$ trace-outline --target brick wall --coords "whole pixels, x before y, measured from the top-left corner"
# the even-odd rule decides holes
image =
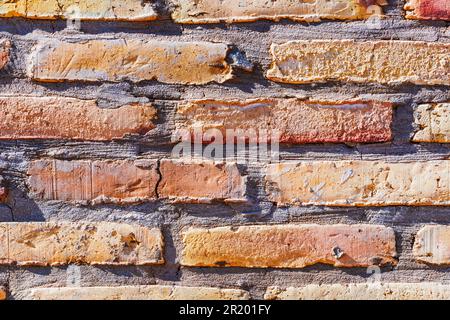
[[[450,298],[450,32],[450,9],[448,0],[343,0],[321,1],[206,0],[16,1],[0,1],[0,299],[339,299],[366,298],[371,299]]]

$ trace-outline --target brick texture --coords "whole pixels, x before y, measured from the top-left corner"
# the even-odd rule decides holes
[[[429,20],[427,19],[436,20],[450,20],[450,4],[448,0],[407,0],[405,6],[406,14],[406,18],[411,19],[418,19]]]
[[[386,84],[411,83],[421,85],[450,85],[450,75],[447,70],[450,64],[450,57],[448,53],[450,49],[450,44],[413,41],[366,41],[344,40],[310,40],[306,41],[292,41],[281,44],[272,44],[271,51],[273,58],[271,69],[267,73],[267,78],[273,81],[296,84],[335,81],[363,83],[372,82]]]
[[[375,12],[375,7],[369,7],[377,2],[373,0],[365,1],[349,0],[317,1],[306,2],[286,0],[273,0],[269,2],[262,0],[258,0],[243,2],[240,0],[229,0],[225,2],[218,0],[171,0],[175,8],[172,17],[176,22],[185,23],[213,23],[226,22],[230,23],[255,21],[261,19],[265,19],[277,21],[287,18],[296,21],[319,21],[322,19],[333,19],[346,20],[363,19],[368,17]],[[377,12],[382,11],[378,8]]]
[[[417,128],[411,141],[418,142],[449,143],[450,143],[450,103],[440,103],[438,104],[427,104],[419,105],[415,111],[414,117]]]
[[[254,99],[256,100],[237,101],[203,100],[183,102],[178,108],[177,130],[173,137],[185,139],[185,132],[191,132],[191,138],[195,139],[196,130],[212,132],[216,130],[221,134],[224,142],[236,140],[227,135],[227,131],[237,133],[239,129],[246,133],[247,141],[251,143],[275,140],[284,143],[298,144],[305,143],[323,143],[356,142],[361,143],[390,141],[392,137],[391,126],[393,114],[393,109],[391,103],[354,101],[305,101],[298,99]],[[209,143],[212,139],[205,136],[202,140]]]
[[[270,226],[221,227],[210,229],[191,229],[185,232],[183,240],[184,248],[181,259],[181,264],[185,266],[210,267],[243,267],[272,268],[301,268],[319,263],[331,265],[338,267],[363,267],[375,265],[396,264],[395,236],[393,230],[382,226],[371,225],[274,225]]]
[[[440,283],[423,282],[419,283],[371,283],[318,285],[313,284],[300,288],[289,288],[283,289],[276,287],[269,287],[265,295],[265,299],[270,300],[446,300],[450,299],[450,286]]]
[[[416,235],[413,250],[415,258],[419,261],[431,264],[442,265],[450,265],[450,226],[430,225],[422,228]]]
[[[21,294],[25,300],[245,300],[249,299],[249,295],[246,291],[234,289],[226,289],[202,287],[163,286],[157,285],[156,284],[152,286],[135,286],[113,287],[80,287],[52,288],[41,288],[31,289]]]
[[[0,97],[0,116],[3,120],[0,124],[0,139],[67,139],[82,140],[105,141],[113,139],[119,139],[131,134],[145,134],[155,127],[152,122],[156,117],[156,109],[149,104],[145,105],[136,104],[124,106],[116,109],[104,109],[97,107],[96,102],[92,100],[81,100],[72,98],[56,97],[28,97],[19,96],[15,97]]]
[[[2,287],[0,287],[0,300],[5,300],[7,296],[6,291],[6,289]]]
[[[407,205],[415,206],[424,205],[437,205],[448,206],[450,202],[450,161],[446,160],[439,161],[393,163],[378,161],[317,161],[293,162],[270,165],[267,171],[266,182],[266,189],[271,200],[281,205],[293,204],[304,205],[349,206],[374,206]]]
[[[158,193],[160,197],[169,199],[175,202],[202,203],[208,203],[222,201],[231,203],[236,202],[246,202],[246,186],[247,180],[245,176],[241,174],[236,164],[230,163],[215,163],[211,161],[202,161],[162,160],[160,166],[160,170],[162,178],[158,186]]]
[[[159,178],[156,161],[149,160],[101,161],[72,161],[50,160],[39,160],[31,163],[28,171],[29,177],[28,183],[32,194],[38,199],[45,200],[53,200],[72,201],[90,203],[115,203],[120,204],[133,203],[156,198],[156,188]]]
[[[9,59],[9,55],[11,43],[8,40],[0,39],[0,70],[8,63]]]
[[[21,17],[35,19],[51,19],[66,18],[86,20],[113,20],[136,21],[147,21],[156,19],[157,15],[152,5],[155,1],[127,0],[110,0],[106,1],[92,0],[19,0],[3,1],[0,4],[0,17]]]
[[[204,84],[215,81],[221,83],[232,78],[232,68],[226,61],[228,46],[220,43],[143,40],[93,40],[81,42],[65,42],[54,40],[39,45],[34,54],[31,75],[34,80],[46,82],[71,81],[110,81],[115,82],[124,81],[139,82],[147,80],[156,80],[163,83],[180,84]]]
[[[71,223],[67,222],[51,222],[45,223],[31,222],[23,223],[0,223],[0,264],[7,265],[32,266],[53,266],[66,265],[71,263],[97,265],[151,265],[164,263],[163,252],[163,239],[160,230],[131,225],[103,222],[96,223],[90,222]]]

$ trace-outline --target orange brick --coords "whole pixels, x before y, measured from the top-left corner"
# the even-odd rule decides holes
[[[244,1],[240,0],[229,0],[225,1],[217,0],[171,0],[175,9],[171,17],[177,22],[182,23],[211,23],[228,22],[226,23],[255,21],[261,19],[265,19],[278,21],[285,18],[297,21],[319,21],[322,19],[334,19],[345,20],[364,19],[375,13],[382,13],[380,7],[375,5],[376,2],[383,3],[383,1],[377,1],[339,0],[310,2],[286,0],[273,0],[269,1],[263,0]]]
[[[91,222],[79,222],[75,223],[63,222],[54,222],[42,223],[34,222],[24,223],[0,223],[0,264],[8,265],[12,264],[23,266],[57,266],[75,263],[79,264],[102,265],[151,265],[164,263],[163,252],[164,245],[161,231],[155,228],[151,229],[133,225],[104,222],[95,223]]]
[[[113,203],[122,204],[139,202],[156,198],[156,187],[159,177],[156,167],[157,163],[151,160],[121,161],[72,161],[50,160],[39,160],[31,163],[28,171],[30,191],[40,200],[57,200],[94,203]]]
[[[396,254],[394,230],[383,226],[371,225],[272,225],[264,226],[222,227],[211,229],[191,229],[184,233],[184,248],[181,259],[181,264],[185,266],[210,267],[225,267],[292,268],[301,268],[320,263],[332,265],[338,267],[366,267],[374,264],[381,265],[397,263],[394,258]]]
[[[236,289],[227,289],[203,287],[164,286],[158,285],[153,285],[151,286],[132,286],[110,287],[75,287],[53,288],[36,288],[20,293],[20,298],[27,300],[248,300],[249,296],[248,292]]]
[[[406,19],[437,20],[450,20],[450,2],[447,0],[407,0],[404,8],[406,11]]]
[[[35,19],[54,19],[65,18],[85,20],[108,20],[141,21],[147,21],[156,19],[157,15],[152,5],[155,1],[127,0],[28,0],[15,0],[11,1],[3,1],[0,4],[0,17],[21,17]]]
[[[6,293],[6,289],[4,287],[0,287],[0,300],[6,300],[7,295]]]
[[[413,83],[420,85],[450,85],[450,74],[448,70],[450,63],[450,44],[446,43],[421,42],[417,41],[366,41],[344,40],[305,40],[303,41],[292,41],[282,44],[272,44],[271,49],[273,60],[271,69],[267,73],[267,78],[276,82],[289,83],[308,83],[336,81],[346,82],[365,83],[371,82],[385,84]]]
[[[226,44],[207,42],[189,42],[146,40],[113,40],[90,40],[79,42],[65,42],[54,40],[43,43],[35,50],[31,75],[34,80],[47,82],[70,81],[109,81],[116,82],[125,81],[138,82],[148,80],[156,80],[160,82],[174,84],[203,84],[214,82],[222,83],[232,78],[232,68],[226,61],[228,48]]]
[[[188,101],[180,104],[177,111],[179,118],[176,124],[177,130],[174,134],[174,138],[187,136],[183,132],[190,132],[193,138],[196,130],[203,132],[217,130],[226,142],[227,130],[241,130],[246,133],[246,140],[253,143],[264,140],[266,136],[283,143],[299,144],[304,143],[323,143],[356,142],[360,143],[389,141],[392,137],[391,126],[393,114],[392,104],[386,102],[340,101],[306,101],[298,99],[255,99],[242,101],[234,100],[208,100]],[[204,142],[212,142],[209,140],[204,138]]]
[[[246,202],[246,177],[241,174],[236,164],[230,163],[215,163],[211,161],[194,161],[172,160],[162,160],[160,164],[160,170],[162,178],[158,188],[158,193],[160,197],[169,199],[175,202],[202,203],[208,203],[217,201],[230,202]]]
[[[281,205],[293,204],[304,205],[349,206],[430,205],[448,206],[450,202],[450,160],[438,160],[438,161],[394,163],[379,161],[315,161],[291,162],[269,165],[266,178],[266,189],[271,200]]]
[[[72,98],[54,97],[6,97],[0,97],[0,116],[3,120],[0,124],[0,139],[68,139],[102,141],[124,138],[127,134],[145,134],[155,127],[152,122],[156,117],[156,110],[150,104],[146,105],[136,104],[124,106],[116,109],[104,109],[97,107],[96,101],[90,100],[81,100]]]
[[[422,228],[416,235],[413,251],[415,258],[419,261],[431,264],[440,265],[450,265],[450,227],[441,225],[430,225]]]

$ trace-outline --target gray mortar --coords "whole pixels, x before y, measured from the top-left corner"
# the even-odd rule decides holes
[[[381,29],[370,29],[364,21],[343,22],[297,23],[284,20],[278,23],[265,21],[244,24],[178,25],[170,22],[164,2],[159,0],[156,8],[165,14],[163,21],[147,23],[130,23],[88,22],[82,23],[82,33],[67,32],[63,21],[36,21],[20,19],[0,19],[0,38],[8,38],[13,42],[12,59],[5,69],[0,71],[0,86],[2,94],[55,95],[98,100],[99,107],[114,108],[129,102],[153,102],[158,110],[157,128],[144,137],[130,137],[124,141],[97,143],[70,141],[0,141],[0,171],[10,190],[9,203],[0,206],[0,221],[110,221],[162,227],[166,244],[165,257],[167,262],[164,266],[150,267],[103,267],[81,266],[81,286],[108,286],[150,284],[178,284],[190,286],[206,286],[247,289],[254,299],[261,299],[267,286],[301,286],[309,283],[366,282],[369,276],[365,268],[341,269],[323,265],[317,265],[301,269],[188,268],[179,266],[177,257],[181,251],[180,231],[191,226],[222,226],[248,224],[305,223],[360,223],[381,224],[392,228],[396,231],[399,260],[398,266],[383,268],[382,281],[430,281],[445,282],[450,281],[450,268],[431,266],[415,262],[411,252],[415,234],[425,224],[450,224],[450,207],[380,207],[354,208],[300,207],[278,208],[266,200],[262,164],[251,163],[239,166],[249,179],[249,203],[241,206],[211,205],[176,205],[161,201],[133,206],[79,206],[68,203],[35,201],[29,197],[26,182],[26,172],[29,161],[44,157],[63,159],[100,159],[169,158],[171,153],[170,135],[172,131],[176,101],[184,99],[215,98],[296,97],[338,99],[357,98],[387,100],[397,104],[393,126],[395,140],[391,143],[362,145],[318,144],[295,146],[281,146],[281,160],[322,159],[380,159],[392,161],[411,161],[450,158],[450,146],[442,144],[412,144],[409,140],[414,129],[412,122],[412,111],[421,103],[450,101],[450,93],[447,86],[387,85],[338,83],[303,85],[278,84],[264,79],[264,72],[270,64],[269,46],[272,42],[281,43],[285,41],[307,39],[414,40],[450,43],[450,28],[447,22],[405,21],[402,0],[391,0]],[[114,38],[141,39],[200,40],[226,43],[242,53],[255,66],[252,73],[236,68],[236,78],[226,83],[197,86],[168,85],[150,81],[139,83],[36,83],[27,79],[28,57],[37,42],[48,38],[65,39]],[[67,267],[2,267],[0,269],[0,285],[6,286],[12,299],[19,299],[21,290],[35,287],[66,286]]]

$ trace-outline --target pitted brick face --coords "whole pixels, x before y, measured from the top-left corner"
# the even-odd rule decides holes
[[[54,266],[67,265],[72,263],[94,265],[151,265],[164,263],[163,252],[164,246],[162,234],[158,228],[149,228],[133,225],[103,222],[97,223],[90,222],[76,223],[63,222],[51,223],[25,222],[23,223],[0,223],[0,264],[6,265],[35,266]]]
[[[31,75],[33,80],[45,82],[79,81],[96,82],[104,81],[115,82],[127,81],[136,82],[155,80],[163,83],[176,84],[206,84],[212,82],[222,83],[232,78],[232,69],[226,60],[229,47],[225,44],[208,42],[190,42],[145,40],[112,40],[92,40],[80,42],[65,42],[54,40],[39,45],[34,54]]]
[[[450,21],[450,2],[447,0],[407,0],[405,6],[406,14],[406,18],[410,19],[431,20],[441,20]]]
[[[450,64],[450,57],[448,53],[450,49],[450,44],[446,43],[421,42],[417,41],[366,41],[344,40],[305,40],[301,41],[292,41],[281,44],[271,44],[272,65],[265,76],[270,80],[283,83],[303,84],[309,83],[340,82],[394,84],[409,83],[420,85],[450,85],[450,75],[448,71]]]
[[[4,1],[0,2],[0,17],[22,17],[32,19],[70,19],[93,20],[120,21],[146,21],[155,20],[158,16],[153,7],[155,1],[127,0],[110,0],[106,1],[100,0],[16,0],[12,1]]]
[[[365,19],[375,13],[381,13],[383,9],[372,0],[367,1],[353,0],[337,0],[327,1],[323,0],[305,1],[277,0],[268,1],[262,0],[256,0],[244,2],[240,0],[230,0],[226,1],[214,0],[170,0],[175,8],[172,17],[175,22],[184,23],[190,23],[249,22],[263,19],[277,21],[284,19],[290,19],[296,21],[319,21],[324,19],[341,20],[346,20]],[[381,0],[379,5],[384,5]]]

